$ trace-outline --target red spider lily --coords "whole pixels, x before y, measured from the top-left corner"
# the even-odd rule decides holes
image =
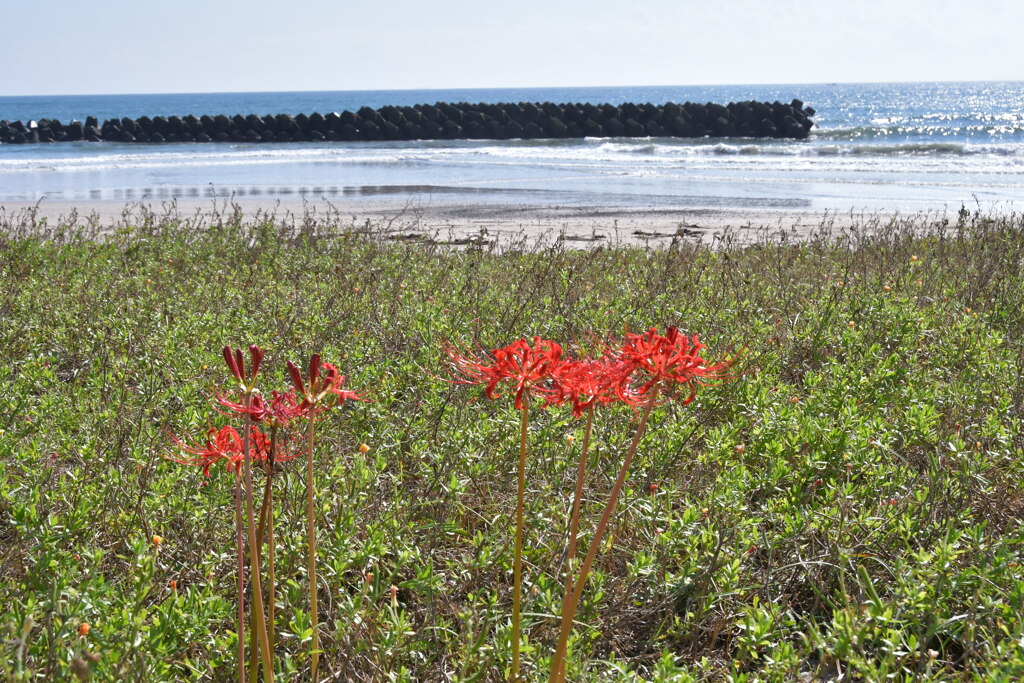
[[[243,403],[235,402],[218,393],[215,396],[216,403],[228,409],[229,413],[234,413],[240,416],[249,415],[253,422],[258,422],[264,419],[267,415],[270,407],[262,398],[258,393],[254,393],[248,401],[248,407]]]
[[[171,439],[183,452],[194,456],[182,459],[165,456],[169,459],[180,464],[202,466],[204,476],[210,476],[210,467],[219,460],[227,460],[229,469],[233,460],[240,457],[242,446],[241,436],[233,427],[225,426],[218,430],[211,427],[207,432],[206,446],[191,445],[184,442],[172,434]]]
[[[299,405],[294,390],[290,389],[285,392],[272,391],[272,399],[268,403],[258,392],[251,397],[248,408],[243,404],[234,402],[219,394],[216,395],[216,402],[233,413],[243,416],[247,413],[254,422],[262,422],[276,428],[286,427],[290,422],[307,414],[307,409]]]
[[[493,361],[483,361],[464,354],[454,345],[446,344],[444,350],[451,362],[456,374],[462,378],[456,382],[466,384],[485,384],[485,395],[492,400],[500,397],[498,386],[503,382],[510,382],[514,388],[516,409],[524,409],[523,396],[531,395],[545,398],[545,405],[559,403],[561,399],[552,379],[562,364],[562,347],[555,342],[534,336],[532,347],[524,338],[492,352]]]
[[[553,373],[554,386],[558,396],[549,400],[548,404],[559,404],[565,401],[572,402],[572,416],[579,418],[591,407],[598,404],[604,405],[615,402],[625,390],[624,386],[632,368],[623,362],[606,357],[598,360],[565,361]]]
[[[241,349],[233,349],[229,346],[224,347],[223,354],[227,365],[232,374],[240,383],[243,391],[247,393],[253,389],[264,353],[257,345],[253,344],[249,348],[251,362],[249,374],[247,376],[243,355]]]
[[[185,453],[193,457],[179,458],[164,456],[173,461],[180,464],[202,466],[203,476],[210,476],[210,467],[220,460],[225,460],[228,471],[239,472],[244,460],[241,434],[231,426],[225,426],[218,429],[210,428],[207,433],[206,443],[202,446],[185,443],[172,434],[170,439]],[[256,462],[265,463],[269,461],[271,449],[271,438],[254,427],[251,431],[250,457]],[[298,455],[275,453],[274,458],[275,463],[293,459]]]
[[[296,394],[302,397],[302,402],[298,405],[298,409],[308,412],[318,412],[324,408],[319,407],[327,397],[334,396],[337,404],[341,405],[346,400],[366,401],[367,399],[353,391],[342,388],[345,378],[333,364],[321,362],[319,354],[313,354],[310,360],[308,381],[304,381],[298,368],[293,362],[289,361],[287,367],[293,383]]]
[[[292,420],[306,416],[307,411],[299,405],[294,390],[290,389],[284,392],[272,391],[272,397],[264,418],[270,426],[278,428],[286,427]]]
[[[670,326],[663,337],[653,327],[643,334],[628,334],[617,358],[628,367],[640,370],[645,376],[645,380],[635,387],[631,387],[625,382],[618,386],[619,399],[634,405],[639,401],[644,400],[655,387],[671,388],[675,385],[687,385],[690,390],[689,396],[682,401],[684,405],[693,401],[697,384],[705,384],[710,380],[730,378],[723,371],[733,363],[732,359],[710,366],[699,352],[706,347],[695,334],[692,339]]]

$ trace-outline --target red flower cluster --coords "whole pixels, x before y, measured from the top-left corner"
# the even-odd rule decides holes
[[[628,334],[619,355],[621,362],[630,369],[630,376],[637,376],[632,385],[628,379],[623,385],[627,394],[619,397],[626,402],[635,402],[645,399],[656,387],[671,392],[684,385],[689,388],[689,396],[682,401],[684,405],[690,403],[694,398],[697,385],[706,385],[709,381],[729,379],[725,371],[733,364],[731,359],[710,366],[700,353],[706,346],[700,342],[697,334],[691,339],[674,327],[667,328],[665,336],[660,335],[653,326],[644,334]]]
[[[295,364],[289,361],[288,368],[294,387],[281,392],[272,391],[268,401],[256,390],[256,381],[264,353],[258,346],[252,344],[249,348],[250,362],[247,370],[242,350],[226,346],[223,351],[225,361],[241,392],[241,400],[234,400],[218,393],[214,398],[225,414],[249,417],[253,423],[262,423],[272,431],[287,427],[296,419],[305,418],[328,409],[326,398],[333,396],[338,406],[345,400],[367,400],[355,392],[343,389],[344,378],[333,364],[321,362],[318,353],[311,358],[308,382],[304,382]],[[225,426],[218,430],[211,428],[207,433],[205,445],[185,443],[172,434],[171,440],[188,458],[168,458],[182,464],[202,466],[204,475],[209,476],[210,467],[219,460],[226,460],[228,469],[238,472],[244,460],[242,436],[233,427]],[[275,463],[292,459],[297,456],[279,452],[271,455],[271,438],[253,426],[251,433],[251,457],[256,463],[266,465],[272,456]]]
[[[294,386],[294,390],[303,400],[299,406],[301,410],[317,412],[322,409],[321,405],[327,397],[334,396],[339,406],[346,400],[352,400],[365,401],[366,399],[355,392],[341,388],[346,379],[333,364],[321,362],[320,354],[315,354],[310,358],[308,381],[304,381],[298,367],[291,360],[286,364]]]
[[[226,470],[238,473],[244,461],[242,437],[237,430],[230,426],[224,426],[219,429],[211,428],[207,431],[206,443],[202,445],[185,443],[175,436],[170,436],[176,446],[191,457],[181,458],[167,457],[171,460],[180,464],[202,466],[203,476],[209,476],[211,466],[221,460],[226,461]],[[251,430],[250,456],[256,463],[267,463],[270,456],[270,438],[254,426]],[[274,457],[275,462],[287,461],[298,456],[291,454],[277,453]]]
[[[523,339],[493,351],[493,361],[483,362],[465,355],[452,345],[446,345],[445,350],[458,374],[462,377],[459,383],[474,384],[484,384],[486,397],[493,400],[500,396],[497,391],[499,385],[504,382],[512,383],[515,394],[515,406],[520,410],[524,409],[523,396],[538,396],[545,399],[546,404],[557,399],[557,389],[551,381],[558,369],[563,364],[561,345],[535,336],[533,346]]]
[[[286,427],[294,419],[304,417],[308,411],[298,403],[294,390],[290,389],[284,392],[273,391],[269,402],[264,399],[257,393],[251,396],[248,407],[244,404],[233,401],[219,394],[216,395],[216,402],[231,412],[243,416],[247,413],[254,422],[265,422],[276,427]]]
[[[696,335],[691,338],[670,326],[663,336],[654,327],[643,334],[628,334],[617,349],[609,345],[603,358],[574,360],[563,356],[562,347],[553,341],[535,337],[532,345],[523,339],[491,352],[491,358],[482,359],[471,357],[449,343],[444,348],[459,383],[485,385],[485,395],[491,399],[499,398],[498,387],[505,382],[515,392],[515,406],[521,410],[524,406],[524,397],[534,396],[543,399],[543,406],[570,404],[577,418],[593,405],[622,402],[635,407],[646,402],[655,390],[673,392],[682,387],[690,388],[684,404],[693,400],[697,385],[730,378],[726,373],[733,359],[710,365],[700,354],[705,347]]]
[[[613,357],[607,356],[596,360],[567,361],[558,368],[553,377],[554,384],[558,389],[558,399],[551,402],[557,404],[570,403],[574,417],[580,417],[590,408],[598,404],[603,405],[619,401],[623,392],[619,390],[630,373],[630,368]]]

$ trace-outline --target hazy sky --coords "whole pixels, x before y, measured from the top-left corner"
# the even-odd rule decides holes
[[[169,3],[140,0],[47,1],[3,0],[0,25],[0,95],[111,93],[572,86],[728,84],[940,80],[1024,80],[1020,33],[1024,27],[1024,0],[814,0],[801,2],[761,0],[396,0],[388,1],[318,0],[175,0]]]

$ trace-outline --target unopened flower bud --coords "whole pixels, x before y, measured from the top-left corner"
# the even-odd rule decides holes
[[[321,360],[319,353],[315,353],[311,356],[309,370],[310,391],[315,392],[320,373]]]
[[[235,366],[237,370],[237,376],[240,382],[244,383],[246,378],[246,374],[244,360],[241,349],[235,349],[234,352],[235,362]]]
[[[235,378],[240,380],[242,379],[232,350],[230,346],[225,346],[223,350],[224,359],[230,371]]]
[[[260,368],[260,365],[265,352],[261,348],[254,344],[249,347],[251,359],[251,379],[255,380]]]

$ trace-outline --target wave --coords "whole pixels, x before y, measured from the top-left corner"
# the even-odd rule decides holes
[[[978,155],[1014,157],[1024,155],[1024,144],[975,144],[959,142],[903,142],[890,144],[818,145],[812,147],[812,154],[820,156],[837,156],[841,155],[862,156],[904,156],[917,155],[938,156],[943,155],[966,156]]]
[[[827,157],[844,156],[894,157],[933,156],[980,156],[1024,158],[1024,143],[980,144],[961,142],[931,141],[915,141],[883,143],[839,144],[819,141],[799,143],[774,141],[729,140],[725,141],[635,145],[616,143],[602,145],[597,151],[616,156],[633,155],[675,157],[684,156],[698,157],[709,156]]]
[[[355,165],[384,165],[397,164],[410,165],[430,163],[433,155],[414,149],[398,150],[318,147],[314,148],[297,148],[292,146],[273,149],[264,146],[252,147],[231,146],[212,152],[207,144],[177,151],[126,150],[109,152],[100,151],[80,156],[59,155],[34,157],[14,156],[7,158],[0,156],[0,173],[47,170],[60,172],[157,169],[171,167],[265,166],[269,165],[335,163]]]
[[[754,163],[758,160],[853,158],[897,159],[907,162],[962,158],[1020,169],[1024,164],[1024,142],[978,143],[944,140],[882,141],[854,141],[837,138],[819,138],[801,142],[777,140],[734,139],[592,138],[581,140],[535,141],[479,141],[340,144],[332,143],[293,145],[232,145],[228,146],[190,145],[171,149],[128,146],[65,148],[47,147],[28,155],[20,148],[9,153],[0,148],[0,174],[44,172],[81,173],[115,171],[153,171],[163,169],[262,168],[270,166],[382,167],[425,168],[441,166],[512,166],[516,165],[558,167],[586,166],[624,172],[655,166],[682,164],[690,161],[735,158]]]

